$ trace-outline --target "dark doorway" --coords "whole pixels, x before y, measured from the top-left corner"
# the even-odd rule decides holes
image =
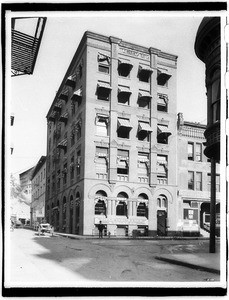
[[[158,210],[157,213],[157,235],[160,236],[165,236],[167,235],[166,224],[167,216],[167,212],[163,210]]]

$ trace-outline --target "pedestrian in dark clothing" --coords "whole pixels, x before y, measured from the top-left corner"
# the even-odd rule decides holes
[[[98,226],[99,234],[99,238],[103,238],[103,232],[104,226],[100,220],[100,222]]]

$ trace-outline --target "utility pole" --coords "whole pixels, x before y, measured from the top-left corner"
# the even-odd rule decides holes
[[[216,224],[215,226],[216,218],[216,207],[215,209],[216,203],[216,162],[214,158],[211,158],[211,193],[210,212],[210,243],[209,252],[211,253],[215,253],[215,230]]]

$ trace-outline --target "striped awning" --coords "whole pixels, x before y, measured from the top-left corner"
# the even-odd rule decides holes
[[[77,100],[75,101],[82,99],[82,88],[81,88],[77,90],[73,93],[73,94],[71,98],[73,100]]]
[[[68,118],[68,113],[67,112],[65,113],[64,114],[60,116],[59,121],[66,122]]]
[[[152,97],[149,91],[139,91],[138,96],[140,98],[146,98],[150,100]]]
[[[102,81],[98,82],[97,87],[97,89],[103,88],[101,89],[107,89],[111,90],[112,88],[111,89],[110,83],[104,82],[100,82]]]
[[[157,101],[158,104],[165,106],[168,102],[168,96],[164,94],[158,94]]]
[[[69,76],[66,81],[66,85],[70,86],[71,87],[75,87],[76,83],[76,74],[73,74]]]
[[[168,128],[167,126],[159,125],[157,127],[157,135],[159,136],[163,135],[167,136],[171,135],[171,133]]]
[[[119,86],[118,89],[118,93],[125,93],[130,94],[133,92],[131,92],[129,87],[121,86]]]
[[[131,68],[133,67],[133,63],[132,65],[129,61],[126,60],[120,59],[118,60],[119,66],[123,66]]]
[[[150,125],[148,124],[150,123],[140,122],[139,123],[138,130],[139,132],[142,131],[152,132],[153,131]]]
[[[157,73],[157,78],[158,84],[163,85],[166,83],[171,76],[172,75],[167,72],[168,71],[162,70],[158,70]]]
[[[61,141],[57,146],[57,148],[61,148],[65,149],[67,146],[67,139],[65,139]]]
[[[124,127],[127,128],[131,129],[132,127],[129,120],[127,119],[118,119],[118,128]]]
[[[139,72],[143,72],[141,71],[146,72],[152,73],[153,71],[153,70],[150,66],[142,65],[140,63],[139,68]]]

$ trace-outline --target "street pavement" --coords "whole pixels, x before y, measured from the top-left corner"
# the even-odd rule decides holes
[[[208,287],[210,283],[217,287],[222,286],[222,274],[219,275],[220,266],[219,259],[219,241],[216,242],[216,253],[208,254],[209,241],[205,239],[185,240],[179,240],[125,239],[105,238],[101,239],[71,235],[59,235],[51,236],[47,234],[43,236],[38,236],[36,232],[24,229],[15,229],[10,235],[10,250],[9,261],[6,261],[6,277],[8,286],[33,286],[37,287],[48,286],[54,287],[59,286],[75,286],[79,287],[92,286],[101,286],[101,284],[108,284],[112,286],[118,283],[128,283],[128,287],[132,284],[143,286],[153,285],[158,287],[165,286],[165,282],[176,282],[179,286],[187,285],[196,287],[196,282]]]
[[[220,274],[220,253],[219,244],[216,240],[216,253],[210,253],[206,252],[206,248],[204,253],[193,253],[192,244],[189,248],[188,253],[182,254],[184,253],[174,254],[160,254],[155,257],[156,259],[167,262],[187,267],[195,269],[202,270],[217,274]],[[98,237],[88,237],[70,234],[58,233],[56,234],[64,237],[74,239],[95,239]],[[137,238],[140,240],[171,240],[171,236],[167,238]],[[183,238],[182,240],[190,241],[194,240],[205,241],[209,241],[209,238]],[[217,238],[217,239],[219,243],[219,238]],[[117,239],[116,237],[112,239]],[[124,239],[126,238],[121,238]]]

